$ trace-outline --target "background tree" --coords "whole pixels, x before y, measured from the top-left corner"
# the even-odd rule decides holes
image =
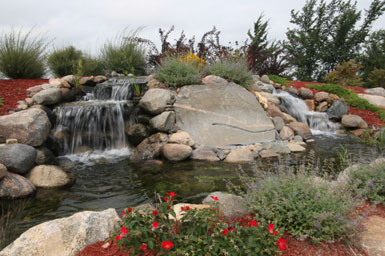
[[[290,29],[286,33],[288,40],[287,49],[291,56],[290,62],[295,68],[295,75],[297,79],[311,81],[323,81],[327,74],[335,69],[338,64],[356,58],[370,31],[373,22],[385,12],[385,1],[378,0],[374,0],[371,4],[369,8],[365,13],[365,17],[361,25],[357,27],[357,23],[361,20],[362,15],[361,11],[357,10],[357,2],[338,0],[333,0],[327,4],[325,0],[308,0],[301,11],[291,10],[291,23],[298,27]]]

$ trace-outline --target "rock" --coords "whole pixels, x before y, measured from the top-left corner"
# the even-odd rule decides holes
[[[271,81],[270,80],[268,76],[267,75],[263,75],[260,80],[262,82],[266,84],[270,84]]]
[[[167,159],[170,161],[176,162],[178,161],[182,161],[186,159],[190,156],[192,152],[192,148],[189,146],[181,144],[167,144],[162,147],[162,155]]]
[[[310,129],[307,124],[300,122],[291,122],[289,125],[290,128],[294,131],[295,135],[299,135],[304,139],[306,140],[311,138],[312,137],[312,133]]]
[[[27,97],[32,98],[34,95],[43,90],[43,89],[40,85],[36,85],[36,86],[31,87],[27,89]]]
[[[281,118],[283,117],[277,116],[275,117],[274,117],[272,121],[273,121],[275,128],[278,132],[280,132],[284,126],[285,124],[283,119]]]
[[[235,149],[230,152],[227,156],[224,161],[227,162],[237,163],[241,163],[245,162],[246,163],[252,161],[254,158],[253,153],[247,148],[238,148],[240,149]]]
[[[144,124],[139,123],[135,124],[134,124],[127,127],[127,125],[125,130],[127,137],[128,141],[135,146],[136,146],[141,143],[144,139],[150,136],[150,134],[151,130],[149,126]]]
[[[190,157],[193,160],[212,161],[218,161],[220,160],[215,151],[212,147],[206,146],[201,146],[192,152],[192,153]]]
[[[36,189],[31,182],[22,176],[19,175],[14,173],[7,173],[4,178],[0,180],[0,199],[5,198],[9,199],[14,199],[26,197],[34,193]],[[1,251],[0,253],[1,256],[4,254],[1,254],[4,251]],[[23,255],[21,254],[14,254],[17,255]]]
[[[188,133],[184,131],[180,130],[178,130],[178,131],[170,136],[169,139],[168,143],[172,143],[181,144],[187,145],[192,147],[196,144],[195,143]]]
[[[313,93],[310,89],[303,87],[302,86],[299,90],[299,95],[304,99],[309,99],[313,98]]]
[[[307,106],[309,111],[314,111],[315,109],[315,101],[312,99],[308,99],[306,100],[305,101],[305,102]]]
[[[360,241],[360,245],[369,255],[378,256],[385,256],[385,218],[378,216],[374,215],[364,220],[363,225],[366,229],[366,230],[362,232]]]
[[[40,165],[33,168],[27,176],[27,177],[35,187],[42,188],[47,188],[62,187],[67,185],[73,181],[73,177],[58,166],[52,165]]]
[[[96,75],[95,77],[94,75],[93,82],[96,84],[101,83],[107,80],[107,77],[106,77],[102,75]]]
[[[73,75],[67,75],[61,78],[61,79],[67,82],[72,86],[74,86],[75,82],[74,77]]]
[[[212,75],[208,75],[210,76],[207,76],[202,79],[202,83],[207,85],[211,85],[220,84],[228,83],[229,82],[225,79],[218,76]]]
[[[287,144],[280,141],[279,141],[277,142],[270,143],[266,145],[265,149],[271,151],[275,153],[282,154],[289,154],[290,152],[289,148],[285,145]]]
[[[327,101],[327,100],[329,97],[329,93],[325,92],[317,92],[314,96],[314,100],[318,102]]]
[[[305,152],[306,150],[306,148],[296,143],[288,143],[287,146],[290,150],[290,151],[294,153],[299,152]]]
[[[334,94],[332,94],[330,93],[328,98],[327,101],[329,104],[333,104],[333,102],[340,99],[340,97],[338,95]]]
[[[371,162],[370,162],[369,166],[372,167],[376,168],[377,167],[380,165],[384,165],[385,163],[385,158],[378,158],[376,159]]]
[[[365,135],[366,129],[356,129],[350,132],[353,132],[351,133],[358,137],[362,136],[364,133]]]
[[[59,166],[65,170],[70,170],[76,167],[75,163],[68,158],[64,157],[60,157],[58,160],[58,162]]]
[[[0,163],[0,180],[6,176],[7,174],[7,170],[6,166]]]
[[[48,148],[44,147],[43,147],[36,148],[36,153],[35,163],[38,165],[46,164],[50,164],[55,162],[55,157],[51,151]]]
[[[289,93],[294,96],[298,96],[299,94],[298,90],[297,89],[293,87],[290,87],[283,90]]]
[[[297,143],[298,142],[303,142],[303,138],[301,136],[297,135],[295,135],[293,141]]]
[[[31,228],[26,231],[18,238],[0,252],[1,256],[25,255],[32,256],[75,256],[87,246],[99,241],[103,241],[110,237],[113,232],[119,225],[120,220],[115,210],[111,208],[100,212],[86,211],[77,213],[69,217],[65,218],[57,219],[40,224]]]
[[[269,84],[263,84],[262,82],[258,82],[258,84],[261,84],[261,87],[260,87],[262,91],[263,92],[272,94],[275,89],[275,87],[273,85]]]
[[[169,103],[170,105],[171,99],[171,94],[169,90],[154,88],[156,89],[151,89],[146,92],[142,98],[139,103],[139,106],[146,111],[154,115],[162,113],[166,108]]]
[[[28,145],[22,144],[11,144],[7,145],[0,145],[0,162],[6,166],[9,171],[14,172],[20,174],[24,174],[33,168],[36,157],[36,150],[32,147]]]
[[[219,203],[218,204],[218,210],[222,213],[224,217],[228,217],[230,218],[242,216],[248,214],[249,212],[246,201],[242,198],[242,197],[231,194],[220,192],[213,192],[208,195],[202,202],[204,204],[211,205],[215,205],[215,202]],[[217,197],[219,201],[216,201],[211,197]]]
[[[40,146],[46,139],[48,135],[51,128],[50,122],[45,112],[41,110],[32,108],[26,110],[3,116],[0,116],[0,143],[4,143],[8,139],[17,139],[20,143],[27,144],[33,146]]]
[[[263,150],[259,152],[259,156],[262,158],[266,158],[279,157],[279,154],[276,153],[271,151],[272,150]]]
[[[66,88],[61,88],[62,94],[62,99],[64,102],[68,102],[75,101],[76,97],[76,91],[72,89]]]
[[[355,115],[343,115],[342,118],[341,123],[343,127],[350,128],[357,128],[366,129],[368,126],[366,122],[359,116]]]
[[[376,87],[378,88],[373,88],[367,89],[365,90],[365,94],[374,95],[385,97],[385,89],[381,87]]]
[[[288,124],[292,122],[296,122],[297,120],[293,117],[290,115],[286,113],[282,113],[283,117],[284,117],[283,119],[286,125],[287,124]]]
[[[7,145],[12,144],[17,144],[18,143],[17,139],[7,139],[6,142]]]
[[[187,132],[196,143],[201,145],[220,146],[235,144],[251,144],[260,142],[271,141],[275,139],[275,130],[273,124],[266,114],[254,95],[242,87],[233,83],[228,84],[198,85],[183,86],[176,98],[174,105],[176,116],[176,126]]]
[[[145,114],[139,114],[137,117],[137,119],[138,123],[147,124],[149,124],[149,120],[150,121],[152,117]]]
[[[290,128],[286,126],[284,126],[280,132],[280,138],[283,140],[290,140],[294,138],[294,131]]]
[[[94,81],[94,77],[92,76],[88,76],[90,77],[81,77],[79,82],[81,82],[79,83],[83,86],[94,86],[97,84]]]
[[[278,105],[280,104],[280,100],[279,98],[275,96],[270,93],[264,92],[262,92],[260,93],[262,97],[266,98],[268,101],[269,102],[274,103],[272,104]]]
[[[160,152],[163,145],[167,143],[168,139],[168,135],[164,133],[156,133],[145,139],[137,146],[133,153],[130,157],[130,159],[135,161],[146,160],[154,159],[160,156]]]
[[[368,101],[368,102],[381,108],[385,108],[385,97],[376,95],[358,94],[359,97]]]
[[[325,101],[321,102],[320,102],[316,108],[316,111],[321,112],[326,112],[328,109],[328,103]]]
[[[349,106],[347,105],[345,101],[340,100],[336,100],[328,110],[327,109],[328,118],[332,120],[339,121],[340,121],[343,115],[347,114],[349,110]]]
[[[29,107],[33,105],[34,103],[33,99],[32,98],[28,98],[28,96],[25,100],[25,101]]]
[[[147,83],[148,90],[149,89],[159,88],[162,89],[167,89],[167,88],[166,84],[163,83],[158,80],[153,78],[154,79],[149,80]]]
[[[268,107],[266,110],[267,114],[271,117],[274,118],[279,117],[283,119],[284,123],[286,123],[286,124],[297,120],[288,114],[282,112],[279,107],[274,104],[270,103],[268,103]]]
[[[175,113],[172,111],[166,111],[154,117],[150,120],[150,125],[152,128],[162,132],[168,132],[174,127],[175,121]]]
[[[199,210],[204,209],[211,208],[211,206],[207,204],[194,204],[182,203],[178,203],[173,206],[173,209],[176,215],[176,218],[170,215],[170,219],[174,219],[178,220],[182,219],[185,214],[190,210],[196,209]],[[190,209],[188,210],[187,210],[184,208],[188,207]],[[183,207],[185,210],[182,210]]]
[[[44,90],[52,88],[56,88],[55,87],[48,83],[44,83],[46,84],[42,84],[40,85],[43,90]]]
[[[50,105],[59,103],[62,99],[62,93],[61,89],[57,88],[50,88],[39,92],[32,97],[35,103],[37,104],[46,105]]]
[[[65,87],[63,83],[66,80],[62,80],[61,78],[53,78],[49,79],[49,84],[56,88],[63,88]],[[68,82],[67,83],[68,85]]]
[[[248,90],[252,92],[254,91],[257,92],[262,92],[261,86],[258,86],[260,85],[256,82],[254,82],[248,86]]]
[[[336,182],[338,184],[344,186],[350,182],[350,173],[355,170],[359,170],[357,169],[362,168],[362,166],[358,164],[354,164],[346,168],[338,174],[338,176]]]
[[[28,109],[28,105],[26,104],[18,104],[16,107],[17,110],[24,110]]]
[[[49,108],[45,106],[41,105],[34,105],[30,107],[33,109],[39,109],[44,111],[48,117],[48,118],[50,122],[51,127],[53,127],[55,125],[56,121],[56,114]]]
[[[252,75],[253,81],[256,82],[260,81],[260,79],[261,79],[259,75]]]

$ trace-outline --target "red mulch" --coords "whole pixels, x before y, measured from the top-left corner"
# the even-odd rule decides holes
[[[49,81],[46,79],[14,79],[8,80],[0,79],[0,97],[4,103],[0,108],[0,115],[8,114],[8,110],[14,110],[18,104],[17,105],[17,101],[25,100],[26,96],[26,90],[31,87],[45,83]]]

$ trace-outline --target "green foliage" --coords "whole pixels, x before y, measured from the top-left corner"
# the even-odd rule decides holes
[[[74,47],[73,46],[69,46],[61,49],[55,49],[48,57],[48,66],[55,76],[61,77],[63,76],[72,74],[73,69],[73,65],[79,61],[82,57],[83,55],[82,51],[78,50]]]
[[[377,130],[377,131],[369,129],[368,128],[365,132],[360,138],[362,142],[372,146],[378,147],[377,148],[379,152],[383,152],[385,149],[385,130],[383,129]]]
[[[81,85],[80,81],[83,75],[83,63],[82,59],[80,59],[75,63],[73,63],[73,71],[72,73],[74,77],[74,80],[75,88],[80,88],[81,86]]]
[[[41,78],[45,73],[45,67],[46,49],[48,45],[47,40],[40,36],[32,36],[31,31],[24,33],[21,30],[17,32],[13,30],[8,33],[3,33],[0,37],[0,72],[4,74],[7,77],[15,79],[18,78]]]
[[[247,192],[244,196],[246,200],[253,210],[263,218],[274,223],[278,223],[291,234],[299,238],[307,238],[314,243],[318,243],[322,241],[333,241],[347,238],[355,234],[355,220],[351,214],[354,210],[354,201],[349,192],[339,187],[333,188],[327,183],[321,181],[312,174],[305,174],[301,172],[296,174],[289,171],[288,173],[270,174],[263,174],[255,181],[249,184]]]
[[[0,106],[4,105],[3,104],[3,100],[4,99],[0,98]]]
[[[353,60],[351,61],[344,62],[338,65],[337,66],[336,70],[333,71],[329,73],[325,79],[327,83],[336,84],[340,84],[344,86],[346,85],[353,86],[359,86],[363,83],[362,82],[361,78],[358,77],[358,73],[362,68],[362,66],[358,64]]]
[[[380,204],[385,205],[385,169],[384,162],[373,167],[361,166],[357,168],[353,168],[348,172],[349,181],[347,186],[354,194],[367,200],[375,204]]]
[[[106,72],[110,72],[115,71],[119,73],[124,73],[126,74],[131,73],[135,75],[144,75],[146,67],[146,50],[144,44],[138,41],[136,36],[136,32],[127,35],[123,33],[119,35],[113,40],[109,41],[105,43],[101,50],[101,54],[100,58],[103,64],[103,66]]]
[[[98,58],[93,57],[85,54],[82,58],[83,66],[83,75],[86,76],[97,75],[104,74],[102,61]]]
[[[369,75],[367,81],[367,85],[370,87],[380,87],[385,88],[385,69],[380,69],[374,68],[374,69]]]
[[[174,87],[180,87],[184,85],[199,84],[201,81],[201,73],[199,67],[193,63],[181,61],[178,57],[169,57],[164,59],[159,67],[157,73],[155,74],[155,78],[169,86]]]
[[[288,40],[287,49],[292,56],[290,61],[295,68],[295,75],[299,80],[306,81],[323,81],[327,74],[334,70],[338,64],[355,58],[369,33],[371,27],[374,21],[384,13],[385,9],[385,1],[378,0],[374,0],[366,12],[364,18],[359,27],[355,25],[360,21],[362,14],[357,9],[357,2],[338,0],[333,0],[328,3],[324,0],[307,0],[307,1],[301,12],[292,10],[291,13],[291,23],[297,27],[287,30],[287,36]]]
[[[229,82],[233,82],[247,88],[253,81],[252,75],[248,69],[246,62],[240,59],[234,62],[235,61],[224,60],[218,61],[208,66],[205,71],[205,75],[213,75],[221,77],[229,81]]]
[[[249,225],[243,226],[236,222],[231,224],[221,217],[217,209],[219,205],[213,206],[217,208],[208,208],[200,210],[194,209],[187,207],[182,208],[184,216],[181,220],[175,221],[176,214],[173,209],[173,196],[165,198],[168,200],[157,205],[156,211],[141,212],[133,210],[130,208],[125,210],[122,217],[121,227],[114,234],[114,239],[122,249],[127,250],[134,255],[138,255],[150,251],[170,255],[277,255],[278,250],[277,241],[285,242],[279,235],[279,231],[273,226],[269,227],[267,223],[262,222],[258,222],[254,219],[250,219]],[[286,246],[281,245],[282,251]]]
[[[290,82],[285,78],[275,75],[269,74],[268,76],[270,80],[276,83],[278,83],[284,86],[286,86],[290,84]]]

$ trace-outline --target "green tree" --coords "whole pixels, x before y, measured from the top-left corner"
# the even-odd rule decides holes
[[[338,0],[333,0],[327,4],[325,0],[308,0],[301,11],[291,10],[291,21],[296,27],[288,30],[286,34],[288,39],[287,49],[291,55],[290,61],[295,68],[295,75],[299,80],[316,81],[323,81],[327,74],[334,70],[338,64],[355,58],[359,52],[370,32],[371,27],[374,21],[384,13],[385,9],[385,1],[377,0],[373,0],[368,10],[367,9],[362,23],[359,27],[357,24],[362,18],[362,12],[357,9],[357,2]]]

